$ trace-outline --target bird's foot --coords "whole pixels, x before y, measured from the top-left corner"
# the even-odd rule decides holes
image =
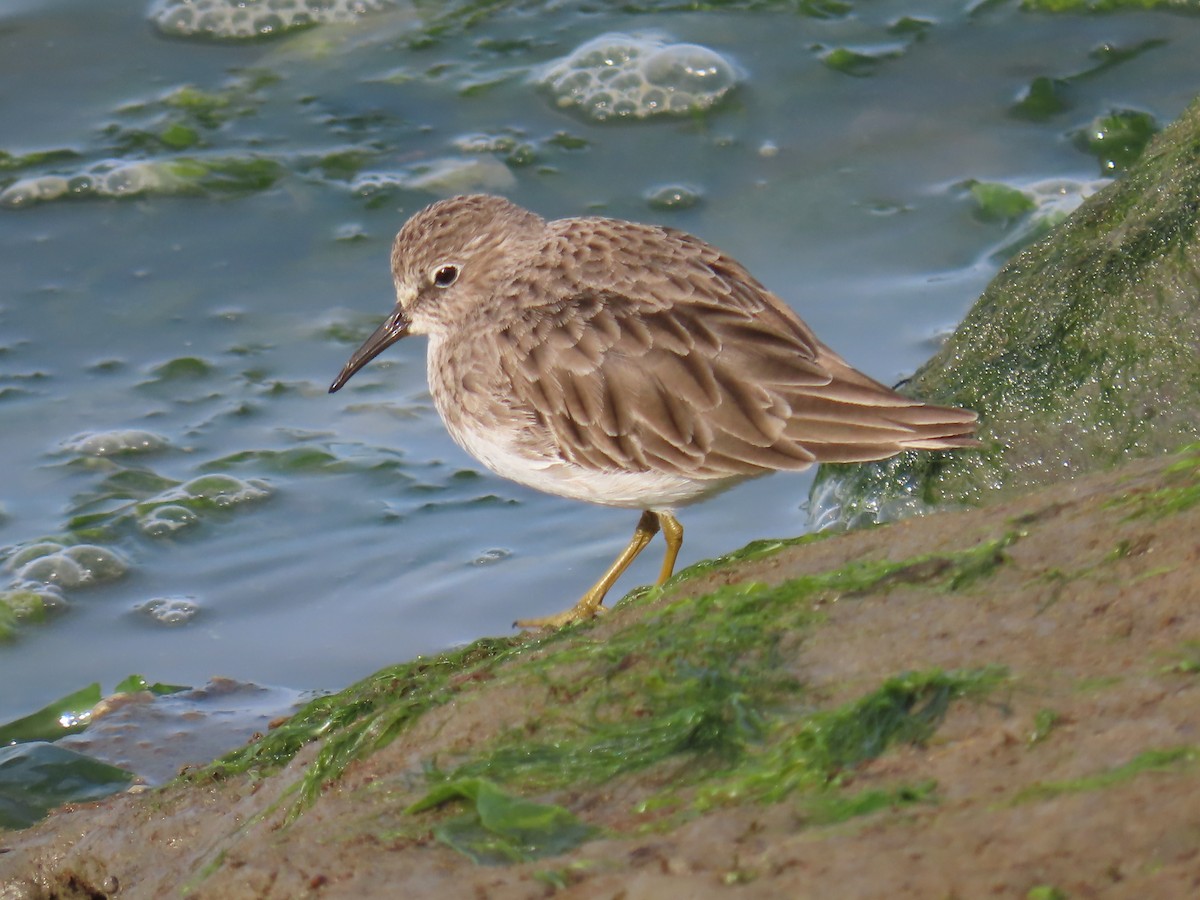
[[[544,617],[529,619],[521,619],[514,622],[514,627],[524,629],[533,630],[554,631],[570,625],[591,620],[606,611],[602,603],[586,596],[573,607],[557,614]]]

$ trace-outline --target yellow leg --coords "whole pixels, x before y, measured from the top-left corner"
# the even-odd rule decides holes
[[[683,527],[674,516],[669,513],[661,512],[657,514],[667,546],[660,575],[656,584],[660,586],[671,577],[683,539]]]
[[[667,560],[663,566],[668,578],[682,538],[682,528],[676,520],[667,514],[657,514],[647,509],[642,515],[630,542],[595,585],[587,591],[574,607],[556,615],[541,618],[516,621],[514,626],[524,628],[557,629],[569,624],[593,618],[602,607],[604,597],[612,586],[658,532],[662,520],[668,542]],[[672,550],[672,536],[676,537]]]

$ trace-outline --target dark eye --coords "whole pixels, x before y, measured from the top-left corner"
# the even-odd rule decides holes
[[[458,267],[453,265],[444,265],[435,271],[433,277],[433,284],[438,287],[443,288],[449,287],[457,280],[459,273]]]

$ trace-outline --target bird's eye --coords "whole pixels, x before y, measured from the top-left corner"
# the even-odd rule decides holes
[[[450,286],[457,280],[459,273],[458,267],[453,265],[444,265],[435,270],[433,277],[433,284],[440,288],[445,288]]]

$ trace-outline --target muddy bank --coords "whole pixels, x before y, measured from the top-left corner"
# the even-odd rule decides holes
[[[546,638],[487,642],[367,681],[323,707],[324,736],[302,743],[283,726],[254,749],[166,788],[61,810],[37,828],[0,837],[0,897],[123,897],[472,896],[503,897],[848,896],[1188,897],[1200,891],[1196,796],[1200,782],[1200,454],[1194,449],[1034,493],[984,510],[949,513],[834,537],[752,547],[740,559],[695,568],[661,590],[633,596],[596,624]]]

